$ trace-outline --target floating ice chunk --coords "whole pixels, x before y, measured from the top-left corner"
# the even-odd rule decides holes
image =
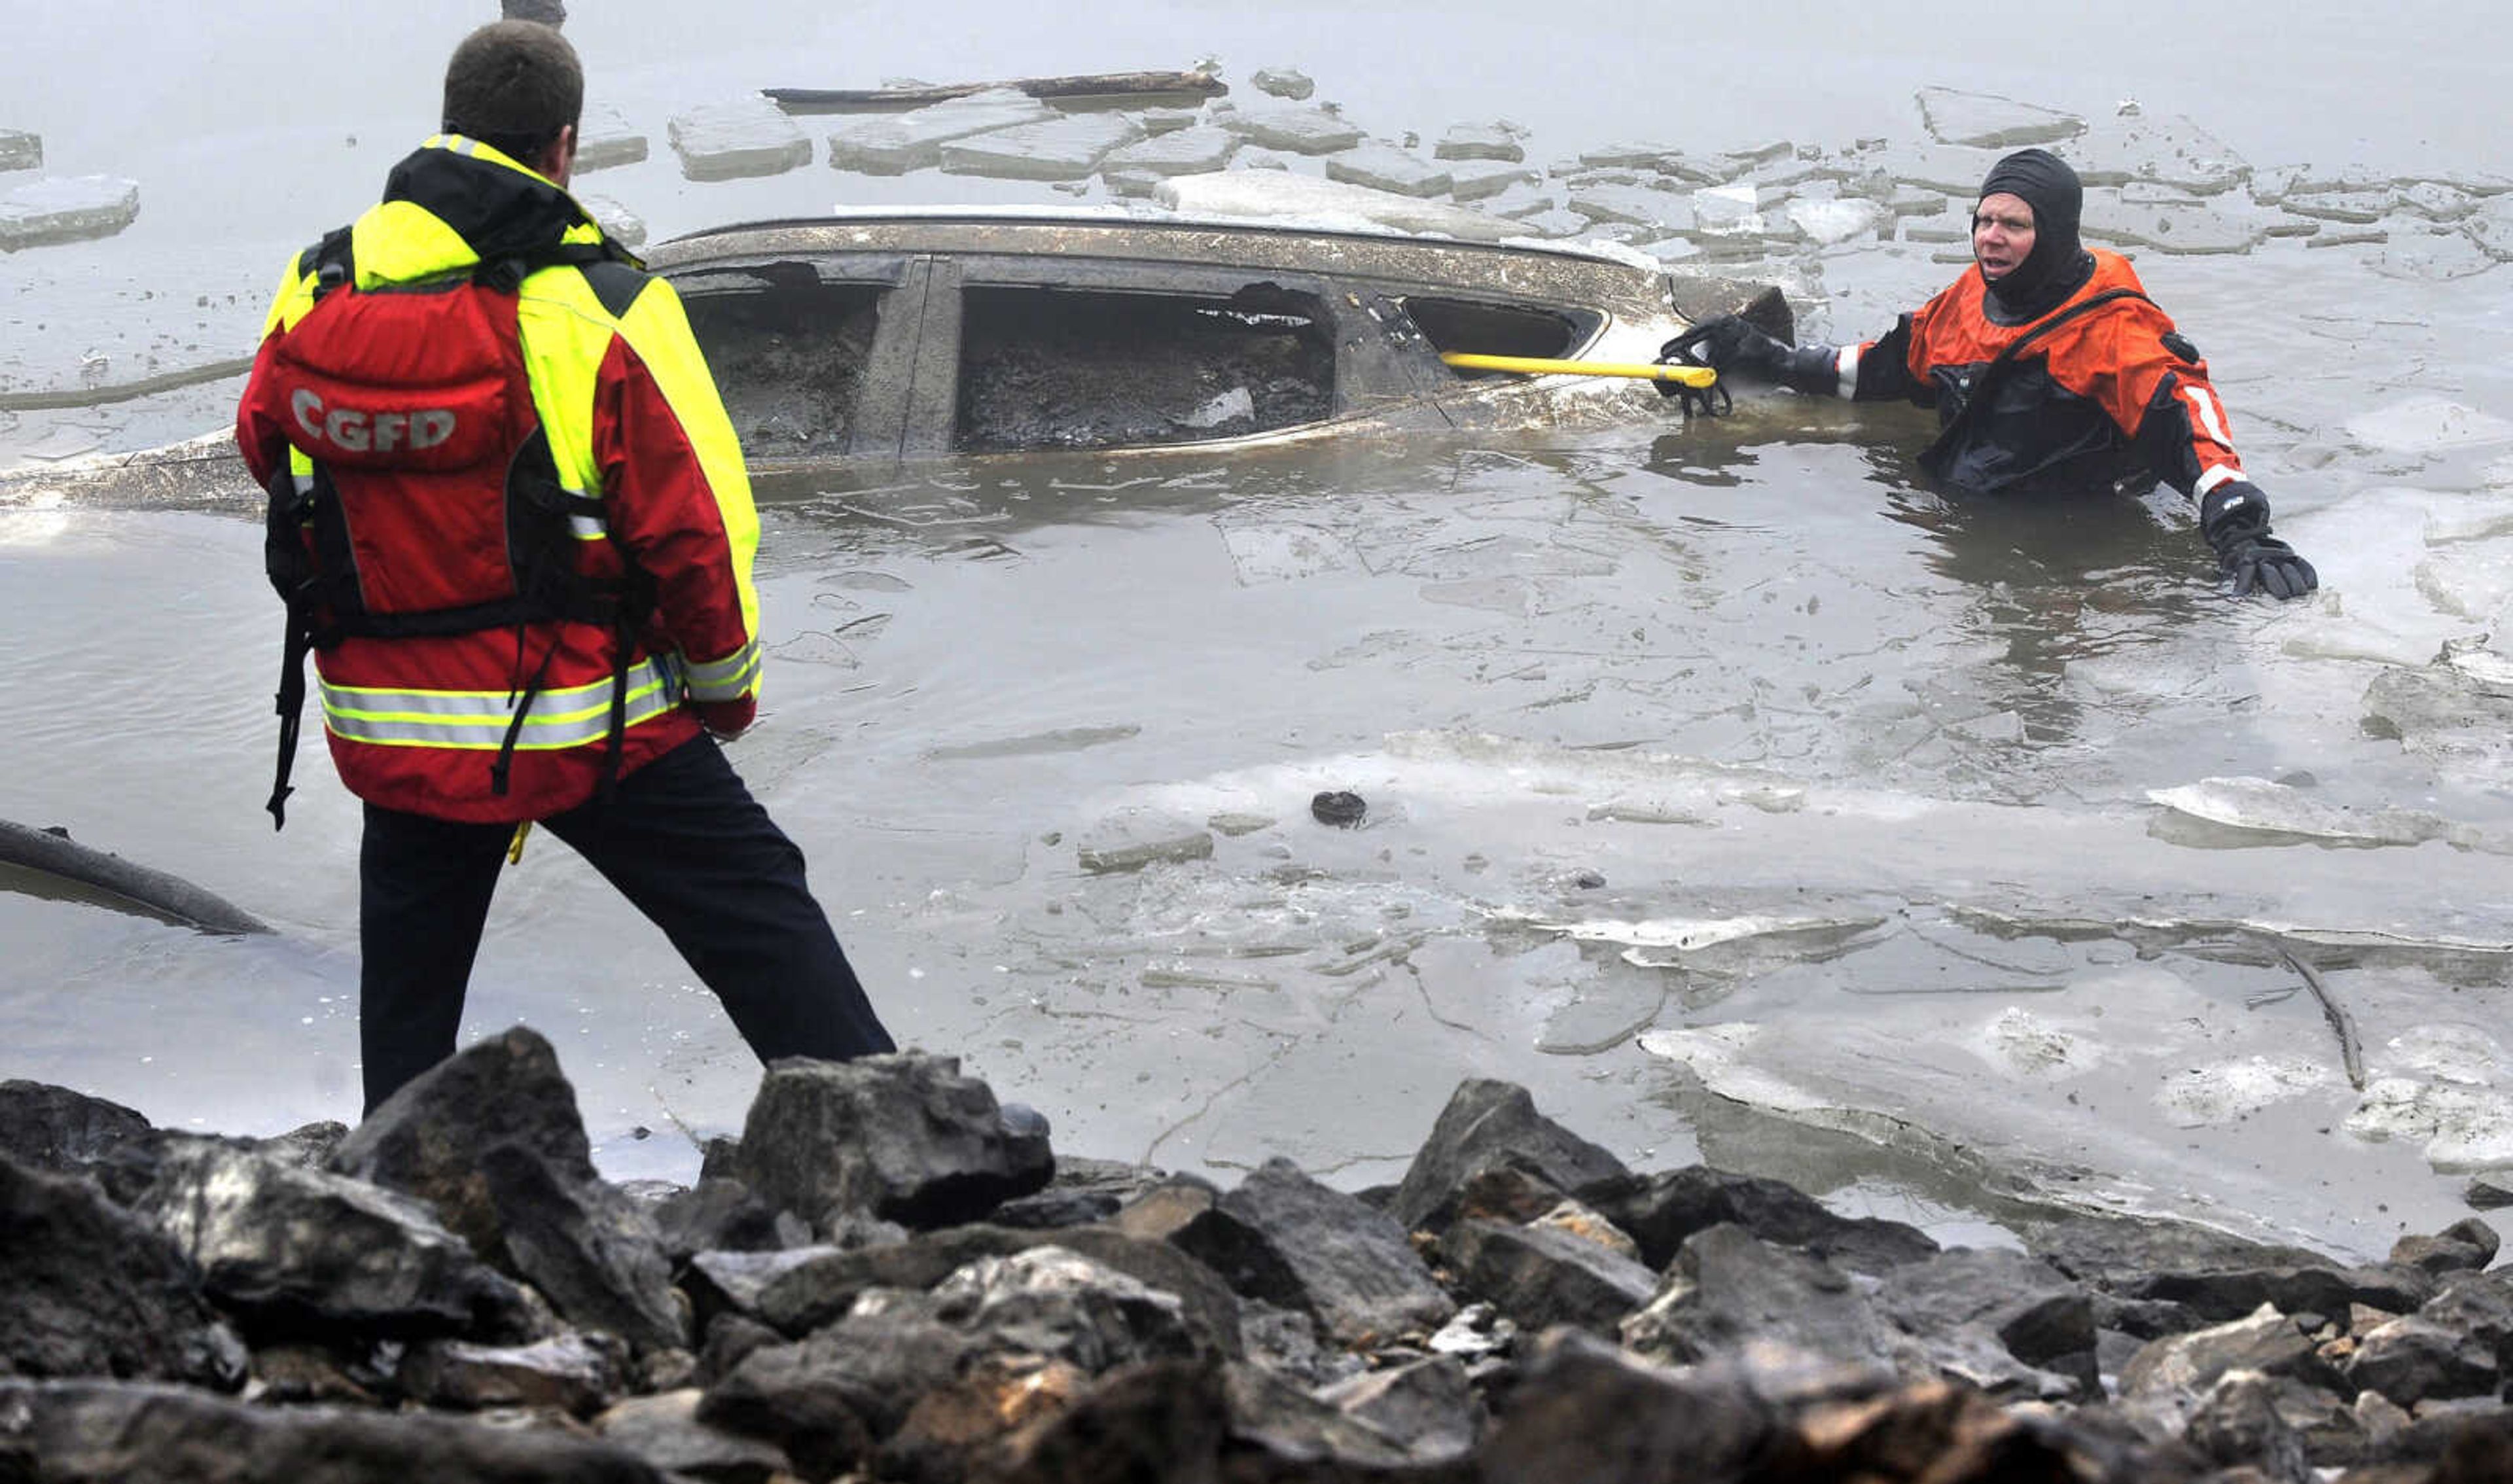
[[[2078,116],[1995,96],[1934,86],[1921,88],[1916,96],[1926,131],[1938,143],[2004,149],[2035,144],[2048,144],[2074,138],[2086,131],[2086,122]]]
[[[1706,233],[1760,233],[1766,230],[1759,192],[1751,185],[1734,184],[1699,188],[1693,193],[1693,201],[1696,228]]]
[[[1129,809],[1101,822],[1077,842],[1077,862],[1087,871],[1105,873],[1137,870],[1157,862],[1181,862],[1209,859],[1215,851],[1212,833],[1200,822],[1151,810]]]
[[[2498,197],[2490,201],[2478,212],[2463,222],[2463,230],[2485,255],[2495,261],[2513,261],[2513,197]]]
[[[1072,180],[1088,178],[1105,155],[1144,138],[1139,125],[1120,114],[1075,114],[949,141],[941,147],[940,169],[945,173],[1018,180]]]
[[[1274,97],[1296,100],[1308,99],[1314,92],[1314,81],[1295,67],[1261,67],[1251,74],[1250,81],[1258,91]]]
[[[2254,1057],[2192,1068],[2169,1077],[2156,1096],[2156,1105],[2168,1123],[2182,1129],[2222,1124],[2334,1084],[2337,1075],[2327,1065],[2302,1056]]]
[[[690,180],[706,181],[771,176],[787,172],[810,161],[814,147],[799,126],[769,98],[756,95],[699,106],[668,120],[666,137],[680,159],[682,176]]]
[[[2427,454],[2513,440],[2513,422],[2430,393],[2409,396],[2347,421],[2342,430],[2358,447],[2382,452]]]
[[[1215,121],[1260,145],[1305,155],[1322,155],[1351,148],[1364,140],[1364,131],[1337,115],[1319,108],[1270,108],[1224,113]]]
[[[578,143],[574,168],[578,174],[644,161],[649,156],[648,137],[634,130],[618,107],[605,103],[585,106],[578,129]]]
[[[2375,1143],[2393,1140],[2422,1143],[2425,1160],[2439,1173],[2465,1173],[2513,1168],[2513,1098],[2495,1090],[2383,1076],[2367,1089],[2357,1109],[2347,1117],[2343,1126],[2350,1135]]]
[[[2047,1023],[2021,1007],[2010,1006],[1981,1027],[1969,1044],[1985,1062],[2013,1075],[2059,1080],[2091,1069],[2105,1060],[2101,1045]]]
[[[0,172],[41,168],[43,161],[41,138],[33,133],[14,130],[0,130]]]
[[[1234,525],[1225,526],[1222,535],[1243,586],[1303,579],[1327,572],[1357,570],[1363,561],[1342,538],[1325,528],[1302,524]]]
[[[2411,753],[2463,766],[2500,766],[2513,760],[2513,692],[2501,692],[2449,663],[2385,669],[2369,683],[2365,696],[2366,729],[2373,735],[2394,737]]]
[[[2348,224],[2369,224],[2380,221],[2393,209],[2392,195],[2386,190],[2368,189],[2359,191],[2289,192],[2277,203],[2284,210],[2300,216]]]
[[[1666,967],[1682,962],[1685,956],[1727,945],[1781,940],[1812,945],[1836,943],[1881,926],[1883,919],[1872,915],[1827,914],[1744,914],[1718,918],[1660,918],[1633,921],[1611,919],[1537,923],[1533,925],[1579,941],[1625,944],[1624,960],[1643,967]]]
[[[1460,202],[1489,200],[1521,185],[1533,187],[1540,183],[1541,176],[1532,168],[1499,161],[1466,161],[1450,166],[1452,198]]]
[[[1179,417],[1181,425],[1202,429],[1211,429],[1238,421],[1254,419],[1256,410],[1253,395],[1246,386],[1234,386],[1218,394],[1197,408]]]
[[[1223,169],[1241,146],[1241,136],[1213,125],[1199,125],[1173,133],[1157,135],[1111,151],[1101,162],[1103,172],[1135,171],[1155,178],[1185,174],[1200,174]]]
[[[1473,241],[1498,242],[1527,235],[1528,227],[1521,222],[1462,207],[1416,199],[1354,184],[1289,173],[1235,170],[1177,177],[1163,182],[1155,197],[1161,204],[1183,214],[1286,221],[1325,229],[1377,229],[1439,235]]]
[[[2449,282],[2484,273],[2496,265],[2498,259],[2483,246],[2476,233],[2456,227],[2434,226],[2418,231],[2405,231],[2393,227],[2389,242],[2367,261],[2372,270],[2388,278],[2417,282]]]
[[[1849,241],[1875,230],[1884,217],[1884,211],[1875,203],[1855,198],[1825,201],[1794,201],[1785,208],[1787,218],[1807,237],[1819,245],[1829,246]]]
[[[2398,1063],[2427,1078],[2471,1086],[2493,1086],[2513,1082],[2513,1066],[2508,1066],[2503,1041],[2473,1024],[2436,1023],[2413,1027],[2390,1040],[2386,1047]]]
[[[2491,540],[2513,535],[2513,497],[2473,497],[2468,500],[2435,507],[2426,518],[2423,535],[2430,546]],[[2513,458],[2509,455],[2488,470],[2491,483],[2500,485],[2513,482]]]
[[[1459,124],[1452,126],[1434,146],[1435,158],[1454,161],[1473,160],[1517,163],[1524,161],[1523,131],[1505,121],[1490,124]]]
[[[1449,193],[1453,181],[1450,173],[1423,161],[1404,149],[1380,140],[1368,140],[1350,149],[1329,156],[1323,164],[1327,179],[1416,197],[1427,197]]]
[[[1642,1033],[1637,1044],[1648,1053],[1687,1066],[1713,1092],[1736,1102],[1783,1112],[1818,1113],[1833,1105],[1812,1092],[1747,1063],[1743,1057],[1763,1036],[1763,1026],[1732,1023],[1707,1026],[1653,1029]]]
[[[578,191],[576,197],[606,234],[631,250],[638,249],[647,239],[647,226],[642,219],[619,203],[608,197]]]
[[[2447,836],[2451,822],[2428,813],[2390,810],[2361,811],[2323,802],[2294,787],[2254,777],[2223,777],[2147,792],[2149,800],[2175,814],[2231,830],[2364,846],[2413,845]],[[2238,844],[2244,841],[2210,837],[2192,843]]]
[[[2148,248],[2174,255],[2233,254],[2251,251],[2265,239],[2267,221],[2258,214],[2237,215],[2232,211],[2200,204],[2142,203],[2130,201],[2120,191],[2107,188],[2087,189],[2082,226],[2085,237],[2125,246]]]
[[[862,174],[895,175],[938,165],[943,144],[977,135],[1047,121],[1060,116],[1053,107],[1017,89],[1006,88],[983,91],[893,115],[866,114],[845,119],[828,135],[832,167]]]
[[[2216,195],[2246,181],[2253,167],[2219,140],[2186,117],[2160,118],[2144,114],[2097,120],[2066,153],[2088,187],[2143,181],[2184,188],[2203,195]]]
[[[1194,127],[1204,122],[1204,116],[1199,109],[1182,107],[1157,107],[1140,110],[1134,114],[1148,136],[1159,136]]]
[[[1691,232],[1697,224],[1693,196],[1635,184],[1598,184],[1571,190],[1566,197],[1567,208],[1595,222],[1627,222],[1670,232]]]
[[[139,185],[132,180],[106,176],[45,178],[0,194],[0,251],[16,251],[35,246],[103,238],[119,233],[135,220],[139,209]]]

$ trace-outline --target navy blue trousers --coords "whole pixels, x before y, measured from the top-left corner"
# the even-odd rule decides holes
[[[573,848],[660,929],[723,1004],[737,1028],[763,1062],[792,1055],[837,1060],[895,1049],[806,881],[804,857],[749,793],[713,740],[701,735],[621,779],[609,801],[597,799],[538,823]],[[366,1111],[371,1112],[400,1086],[455,1053],[465,991],[513,826],[449,822],[367,804],[361,851],[361,1042]]]

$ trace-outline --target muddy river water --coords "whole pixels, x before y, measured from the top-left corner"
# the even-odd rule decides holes
[[[2513,158],[2498,130],[2513,69],[2475,3],[2296,14],[2254,5],[1978,27],[1955,5],[1897,6],[1862,20],[1650,8],[1609,38],[1501,6],[1102,9],[708,6],[580,3],[568,22],[605,106],[652,148],[578,182],[658,240],[706,224],[860,203],[1107,201],[1108,183],[797,170],[695,182],[666,144],[668,120],[761,86],[840,87],[1185,65],[1210,53],[1242,108],[1259,67],[1296,68],[1370,134],[1423,157],[1456,124],[1521,125],[1530,233],[1568,226],[1673,261],[1781,281],[1812,339],[1871,337],[1960,271],[1962,188],[1996,152],[1943,141],[1963,121],[2077,123],[2054,147],[2145,162],[2088,212],[2209,356],[2249,463],[2324,590],[2288,606],[2225,598],[2177,498],[2026,509],[1947,502],[1914,478],[1925,414],[1749,394],[1730,419],[1686,423],[1643,390],[1609,426],[1216,452],[1000,458],[762,487],[767,714],[734,760],[811,859],[814,883],[899,1041],[944,1052],[1052,1117],[1059,1150],[1234,1176],[1278,1152],[1351,1187],[1394,1179],[1460,1077],[1522,1081],[1547,1112],[1646,1168],[1710,1158],[1971,1241],[2045,1202],[2178,1212],[2359,1255],[2457,1219],[2470,1173],[2513,1167]],[[80,397],[245,355],[286,253],[355,212],[432,116],[436,61],[477,15],[397,16],[342,58],[275,6],[147,14],[174,33],[134,62],[108,6],[20,28],[0,72],[0,125],[43,137],[42,176],[136,180],[140,214],[114,235],[0,255],[0,813],[192,878],[270,921],[274,935],[218,939],[0,878],[0,1074],[79,1086],[172,1125],[258,1134],[355,1112],[355,805],[311,753],[284,835],[264,818],[278,625],[245,499],[48,494],[26,475],[215,428],[233,405],[233,377],[110,402]],[[538,840],[502,885],[465,1028],[533,1023],[555,1041],[610,1174],[690,1179],[698,1137],[738,1128],[757,1068],[668,946],[561,846]],[[1638,142],[1699,155],[1753,150],[1761,227],[1630,219],[1634,192],[1695,189],[1628,160]],[[1367,800],[1358,828],[1319,824],[1309,800],[1333,788]],[[2307,969],[2358,1032],[2354,1077]]]

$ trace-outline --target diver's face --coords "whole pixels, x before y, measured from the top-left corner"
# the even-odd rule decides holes
[[[1975,209],[1973,227],[1973,246],[1983,279],[1995,283],[2021,264],[2031,253],[2037,236],[2031,205],[2013,193],[2001,192],[1982,198]]]

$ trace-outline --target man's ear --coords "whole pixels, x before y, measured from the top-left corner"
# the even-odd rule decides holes
[[[563,126],[553,140],[531,162],[536,171],[564,188],[568,183],[577,150],[577,125]]]

